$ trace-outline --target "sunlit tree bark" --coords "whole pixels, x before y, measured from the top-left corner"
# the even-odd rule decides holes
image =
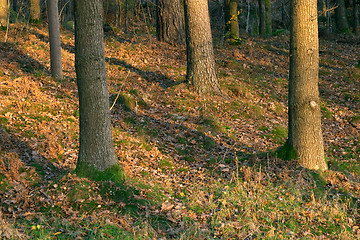
[[[38,21],[41,19],[41,15],[40,0],[30,0],[30,17],[31,21],[37,22]]]
[[[204,95],[210,93],[220,93],[220,88],[216,72],[211,31],[209,14],[208,9],[208,2],[205,0],[184,0],[185,18],[186,39],[187,55],[187,81],[194,87],[196,92]]]
[[[7,0],[0,0],[0,26],[7,26],[8,19],[9,15],[9,1]]]
[[[324,156],[323,140],[321,126],[321,120],[319,91],[318,87],[319,61],[318,26],[317,17],[317,0],[291,0],[291,14],[292,18],[291,27],[290,54],[289,100],[289,132],[287,146],[295,150],[300,165],[310,169],[314,169],[327,170],[327,165]]]

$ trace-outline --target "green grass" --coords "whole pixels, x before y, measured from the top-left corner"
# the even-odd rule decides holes
[[[266,136],[274,140],[276,144],[277,143],[280,144],[280,143],[284,143],[286,138],[287,138],[288,132],[287,128],[286,128],[282,126],[278,126],[271,130],[271,133],[267,135]]]

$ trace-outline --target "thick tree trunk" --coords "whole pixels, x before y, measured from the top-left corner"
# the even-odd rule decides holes
[[[52,77],[56,78],[57,79],[62,79],[63,76],[62,71],[61,53],[60,32],[59,18],[58,7],[58,0],[47,0],[48,20],[49,37],[50,47],[50,55],[51,73]]]
[[[327,165],[324,156],[324,151],[321,124],[320,102],[318,84],[319,60],[318,30],[317,15],[317,0],[291,0],[291,14],[292,18],[291,29],[290,52],[290,67],[289,90],[289,134],[287,144],[296,151],[300,165],[310,169],[314,169],[327,170]]]
[[[353,0],[353,32],[355,35],[359,35],[358,27],[359,21],[359,17],[358,10],[359,5],[357,1],[358,0]]]
[[[30,17],[31,21],[36,22],[40,21],[41,19],[41,15],[40,0],[30,0]]]
[[[75,63],[79,96],[80,122],[80,143],[79,156],[77,166],[77,171],[80,167],[81,172],[85,170],[83,166],[89,166],[102,171],[118,164],[113,145],[109,106],[109,99],[104,56],[104,45],[102,7],[102,0],[75,0]]]
[[[184,16],[181,6],[180,0],[171,0],[173,1],[165,0],[157,0],[156,28],[157,32],[157,37],[159,41],[170,43],[184,44],[185,42]]]
[[[8,19],[9,15],[9,4],[8,0],[0,0],[0,26],[7,26]]]
[[[265,4],[265,0],[258,0],[259,10],[259,34],[262,36],[266,35],[266,15]]]
[[[238,11],[237,0],[225,0],[224,12],[225,18],[226,29],[229,33],[231,38],[239,38],[239,30],[238,15]]]
[[[265,19],[266,25],[266,33],[267,35],[271,35],[272,33],[272,17],[271,4],[271,0],[265,0],[265,15],[266,21]]]
[[[208,2],[204,0],[184,0],[185,18],[186,39],[187,57],[187,81],[194,87],[196,92],[203,95],[210,93],[220,93],[220,86],[217,77],[214,57],[213,46],[208,8]]]
[[[335,10],[336,25],[337,31],[338,32],[342,33],[347,32],[349,32],[349,26],[347,18],[346,9],[344,0],[335,0],[337,7]]]

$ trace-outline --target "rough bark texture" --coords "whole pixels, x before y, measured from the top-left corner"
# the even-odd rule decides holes
[[[41,19],[41,15],[40,0],[30,0],[30,19],[33,21],[39,21]]]
[[[310,169],[314,169],[327,170],[327,165],[324,156],[324,151],[321,124],[320,102],[318,84],[319,60],[318,30],[317,13],[317,0],[291,0],[291,7],[292,15],[290,49],[290,67],[289,90],[289,130],[288,143],[296,152],[300,165]]]
[[[272,15],[271,6],[271,0],[265,0],[265,15],[266,21],[265,19],[266,25],[266,33],[267,35],[271,35],[272,33],[272,17],[271,13]]]
[[[220,88],[217,77],[214,57],[213,46],[208,8],[208,2],[204,0],[184,0],[185,18],[186,39],[187,55],[187,79],[190,84],[194,86],[195,90],[200,94],[204,95],[210,93],[220,93]]]
[[[8,0],[0,0],[0,26],[7,26],[7,24],[9,13],[9,7]]]
[[[62,71],[61,53],[60,32],[59,20],[58,5],[58,0],[47,0],[48,20],[49,35],[50,49],[50,54],[51,74],[52,76],[57,79],[62,79],[63,76]]]
[[[266,15],[265,4],[265,0],[258,0],[259,8],[259,34],[262,36],[266,35]]]
[[[335,10],[336,26],[337,32],[349,32],[349,26],[346,13],[346,9],[344,0],[335,0],[337,7]]]
[[[171,0],[173,1],[165,0],[157,0],[157,13],[156,24],[157,36],[158,40],[169,43],[184,44],[185,42],[184,16],[181,6],[180,0]]]
[[[102,9],[102,0],[75,0],[75,63],[79,96],[80,130],[80,146],[77,167],[87,165],[102,171],[110,168],[118,164],[114,149],[112,138],[112,132],[110,118],[108,89],[105,66],[104,51],[104,45]]]

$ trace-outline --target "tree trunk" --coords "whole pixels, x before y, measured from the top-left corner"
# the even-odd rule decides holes
[[[259,10],[259,34],[262,36],[266,35],[266,15],[265,4],[265,0],[258,0]]]
[[[157,32],[157,39],[164,42],[171,43],[184,44],[185,42],[184,17],[183,12],[181,6],[180,0],[171,0],[173,1],[165,0],[157,0],[156,28]]]
[[[219,94],[221,92],[217,77],[214,56],[209,14],[208,7],[208,2],[203,0],[184,0],[185,20],[186,38],[187,60],[187,81],[194,87],[196,92],[203,95],[210,93],[215,93]]]
[[[239,30],[238,15],[238,11],[237,0],[225,0],[225,7],[224,5],[225,10],[224,11],[226,28],[230,35],[230,38],[239,38]]]
[[[246,26],[246,33],[249,33],[250,23],[250,13],[251,9],[250,0],[247,0],[247,11]]]
[[[271,13],[272,15],[271,6],[271,0],[265,0],[265,15],[266,29],[266,33],[267,35],[271,35],[272,33],[272,17]]]
[[[65,17],[64,15],[65,22],[72,21],[74,21],[73,12],[73,1],[69,0],[71,1],[66,2],[66,6],[64,10],[65,14],[64,12]]]
[[[75,63],[77,79],[79,98],[80,128],[80,144],[79,155],[77,165],[77,171],[84,173],[88,166],[103,171],[119,164],[114,151],[110,118],[108,89],[107,83],[104,54],[104,44],[102,8],[102,0],[75,0]]]
[[[349,32],[349,26],[347,18],[346,9],[344,0],[335,0],[337,7],[335,10],[336,25],[337,31],[337,32],[344,33]]]
[[[58,7],[58,0],[47,0],[48,20],[49,37],[50,47],[50,55],[51,73],[52,77],[56,78],[57,79],[62,79],[63,76],[62,71],[61,53],[60,32],[59,18]]]
[[[325,27],[324,31],[324,35],[327,36],[330,34],[331,30],[330,17],[331,19],[330,12],[331,11],[328,11],[329,6],[328,1],[329,0],[322,0],[321,6],[322,10],[321,10],[324,15],[325,18],[324,23]]]
[[[124,33],[127,33],[128,31],[128,0],[125,0],[125,5],[124,20]]]
[[[318,29],[317,16],[317,0],[291,0],[291,14],[292,18],[291,27],[290,52],[290,66],[289,89],[289,133],[287,145],[295,150],[300,164],[306,168],[314,169],[327,170],[327,165],[324,156],[324,151],[321,124],[320,102],[318,85],[319,61]]]
[[[8,19],[9,15],[9,4],[8,0],[0,0],[0,26],[7,26]]]
[[[116,0],[115,3],[115,8],[116,6],[115,13],[115,24],[116,28],[119,28],[121,22],[120,19],[121,11],[120,13],[121,9],[121,0]]]
[[[30,20],[33,22],[37,22],[41,20],[41,15],[40,0],[30,0]]]
[[[357,0],[353,0],[353,32],[356,36],[359,35],[358,26],[359,23],[358,4]]]

